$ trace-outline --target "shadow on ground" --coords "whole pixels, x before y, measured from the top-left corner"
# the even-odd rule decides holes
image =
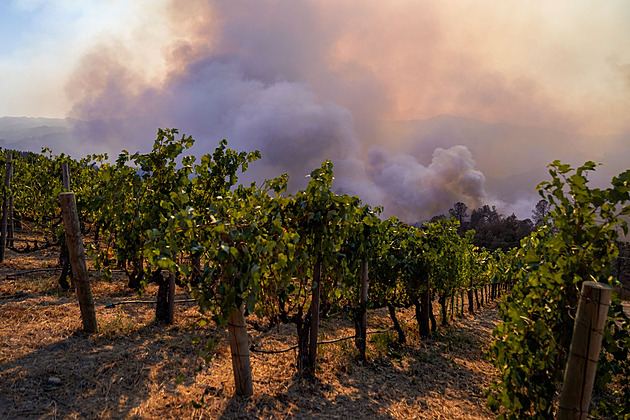
[[[177,327],[166,328],[150,323],[129,336],[109,338],[105,337],[91,338],[78,332],[49,345],[43,346],[15,360],[0,364],[0,418],[16,419],[69,418],[135,418],[134,414],[145,400],[153,393],[173,390],[177,384],[176,378],[161,374],[160,367],[167,371],[179,370],[183,378],[194,378],[194,372],[199,370],[199,358],[190,349],[198,346],[193,345],[194,334],[188,333],[182,334]],[[171,354],[178,354],[175,362],[170,360]],[[178,366],[168,366],[174,362]]]

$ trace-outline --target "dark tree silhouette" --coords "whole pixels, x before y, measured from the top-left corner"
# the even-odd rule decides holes
[[[483,205],[483,206],[479,208],[472,211],[471,216],[470,226],[472,229],[476,229],[485,225],[492,224],[496,224],[503,216],[497,211],[495,206],[491,207],[487,205]]]
[[[454,218],[460,222],[458,233],[463,236],[467,231],[472,230],[476,231],[472,242],[477,246],[491,250],[502,249],[506,251],[511,248],[519,246],[521,240],[532,232],[535,226],[531,219],[519,220],[514,213],[507,217],[499,213],[495,206],[484,205],[474,210],[468,216],[468,207],[462,202],[457,202],[448,212],[450,217]],[[430,218],[431,223],[447,218],[443,213]],[[548,211],[548,203],[545,205],[539,203],[540,209],[545,211],[545,215]],[[419,222],[418,226],[423,226]]]
[[[449,209],[449,215],[453,217],[459,221],[462,226],[465,220],[468,216],[468,208],[466,204],[462,202],[458,202],[454,204],[453,208]]]
[[[443,219],[447,219],[447,217],[443,214],[433,216],[430,220],[430,223],[433,223]]]
[[[454,204],[453,208],[449,209],[449,215],[459,221],[460,225],[458,229],[459,235],[463,236],[467,230],[469,230],[468,212],[468,208],[466,204],[462,202],[458,202]]]
[[[540,225],[549,212],[550,206],[549,202],[547,200],[541,199],[536,205],[534,210],[532,212],[532,220],[534,225]]]

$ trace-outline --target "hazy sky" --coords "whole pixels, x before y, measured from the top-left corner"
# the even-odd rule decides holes
[[[466,199],[470,204],[506,200],[487,190],[486,178],[495,176],[490,160],[479,167],[471,145],[431,143],[431,150],[413,144],[415,139],[367,138],[356,122],[368,120],[414,120],[449,114],[499,124],[550,129],[578,136],[630,133],[630,4],[625,0],[541,0],[537,1],[439,0],[251,1],[98,0],[0,1],[0,115],[67,117],[90,121],[77,135],[120,149],[132,139],[154,135],[157,126],[174,126],[197,137],[207,136],[207,145],[224,136],[246,149],[260,148],[266,160],[258,172],[267,177],[286,171],[297,175],[309,171],[326,157],[337,157],[342,189],[366,197],[375,204],[386,202],[407,215],[439,211],[452,200]],[[549,137],[530,140],[528,157],[543,149],[562,151],[566,147],[580,151],[586,159],[610,152],[611,143],[583,140],[549,147]],[[510,133],[501,132],[501,155],[496,157],[504,167],[517,167],[523,135],[512,142]],[[538,159],[546,163],[555,159],[555,155]]]
[[[177,7],[164,0],[77,1],[67,0],[12,0],[0,2],[0,115],[65,117],[71,109],[74,98],[67,88],[85,56],[104,48],[116,52],[116,58],[132,69],[140,81],[158,86],[178,65],[171,54],[184,45],[211,51],[214,43],[224,49],[230,46],[220,40],[223,27],[234,37],[248,37],[247,31],[284,32],[273,35],[275,58],[304,62],[311,53],[317,62],[310,70],[293,71],[289,65],[280,65],[277,77],[307,82],[321,100],[330,100],[363,115],[385,119],[419,119],[445,113],[527,125],[542,124],[597,134],[623,131],[629,124],[627,115],[630,84],[630,5],[626,0],[493,1],[467,0],[447,1],[308,1],[262,2],[264,7],[252,2],[228,2],[242,5],[226,7],[198,0],[176,2]],[[269,49],[262,39],[259,44],[245,47]]]
[[[150,75],[158,68],[157,73],[161,72],[163,66],[162,49],[169,44],[168,35],[161,30],[153,31],[152,27],[159,29],[168,18],[163,6],[167,2],[156,0],[131,1],[73,0],[7,0],[0,2],[0,78],[0,115],[23,116],[65,117],[72,105],[66,87],[83,56],[98,48],[122,44],[138,68]]]

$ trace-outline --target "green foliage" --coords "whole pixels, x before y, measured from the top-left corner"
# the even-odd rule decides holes
[[[290,235],[276,222],[278,201],[271,198],[266,191],[253,186],[232,188],[238,180],[237,173],[246,169],[248,164],[259,157],[259,152],[239,153],[227,148],[226,141],[221,141],[213,153],[201,157],[201,164],[195,165],[193,159],[185,158],[177,170],[170,159],[167,165],[160,163],[160,157],[147,156],[142,161],[145,182],[157,173],[151,169],[167,167],[171,169],[168,195],[161,199],[159,208],[164,209],[165,213],[154,214],[150,224],[142,231],[146,238],[142,243],[142,251],[150,266],[178,274],[182,278],[191,280],[189,286],[203,313],[209,313],[217,324],[225,327],[229,313],[234,308],[244,306],[249,313],[254,312],[261,281],[270,265],[264,263],[268,255],[281,249],[278,244],[291,241]],[[176,156],[191,143],[185,138],[179,143],[173,143],[168,139],[167,157]],[[286,186],[285,178],[272,181],[277,194]]]
[[[289,176],[283,175],[262,185],[238,185],[238,174],[261,156],[259,152],[238,152],[230,149],[223,139],[213,152],[196,158],[184,154],[195,142],[190,136],[179,136],[176,129],[159,129],[151,152],[132,154],[123,150],[113,163],[105,155],[93,156],[77,161],[61,156],[31,154],[20,155],[15,167],[31,175],[13,189],[20,215],[27,215],[53,233],[59,226],[58,194],[61,190],[61,162],[70,161],[74,189],[83,220],[92,226],[96,238],[90,249],[96,267],[108,277],[116,266],[126,270],[132,287],[140,287],[143,281],[163,281],[160,273],[165,271],[176,274],[179,284],[184,284],[198,303],[205,320],[212,319],[218,326],[225,326],[229,315],[235,307],[267,318],[272,322],[293,322],[304,327],[311,314],[311,297],[314,290],[320,289],[322,313],[347,311],[355,321],[369,308],[418,306],[421,296],[428,297],[430,291],[442,296],[452,296],[462,290],[501,280],[495,271],[501,268],[500,255],[496,258],[472,245],[472,231],[462,237],[458,235],[459,221],[441,220],[418,229],[393,218],[382,221],[379,216],[382,208],[366,206],[359,198],[333,192],[333,164],[328,160],[311,172],[308,186],[292,195],[285,194]],[[361,303],[361,261],[367,261],[369,270],[369,302]],[[318,285],[314,280],[315,266],[321,266],[323,275]],[[210,347],[203,355],[212,355]]]
[[[361,281],[360,265],[362,261],[368,261],[368,267],[377,266],[381,258],[387,253],[388,247],[383,234],[385,225],[378,216],[383,209],[379,208],[373,209],[368,205],[363,205],[357,198],[351,198],[348,202],[349,224],[338,259],[339,275],[343,280],[343,290],[341,295],[345,297],[344,302],[353,308],[358,309],[360,299]],[[360,308],[361,312],[368,308]]]
[[[185,207],[190,199],[190,182],[188,177],[192,171],[193,157],[187,156],[177,160],[183,151],[191,147],[194,141],[191,137],[182,136],[179,140],[175,137],[179,132],[175,129],[159,129],[151,152],[144,154],[137,153],[131,154],[123,150],[114,164],[104,163],[99,167],[98,180],[86,198],[86,205],[90,212],[90,217],[95,227],[106,240],[106,247],[92,247],[88,249],[94,257],[96,269],[103,269],[107,276],[111,275],[112,264],[116,264],[126,269],[130,279],[130,286],[139,287],[144,276],[143,247],[147,239],[146,232],[155,227],[166,222],[170,216]],[[145,268],[149,273],[166,268],[162,264]]]
[[[413,297],[418,296],[414,291],[412,295],[409,285],[418,285],[425,271],[420,232],[419,230],[401,222],[395,218],[391,218],[382,223],[383,228],[381,233],[383,246],[376,256],[378,260],[373,262],[371,272],[371,284],[370,295],[374,307],[384,307],[388,302],[400,307],[409,307],[413,302]]]
[[[387,356],[391,358],[397,359],[401,359],[403,355],[401,351],[401,347],[397,340],[396,335],[393,331],[387,331],[389,332],[374,334],[370,336],[369,341],[373,346],[373,350],[376,357],[380,357]]]
[[[514,284],[512,291],[500,305],[501,323],[495,330],[490,356],[501,374],[489,393],[488,405],[497,411],[500,419],[552,418],[566,360],[581,283],[587,280],[616,284],[610,273],[610,262],[616,257],[619,232],[629,232],[625,218],[630,214],[630,170],[616,176],[607,190],[588,187],[588,174],[597,166],[591,161],[576,169],[556,161],[550,165],[551,180],[538,186],[546,207],[539,209],[538,229],[522,241],[519,248],[491,253],[472,243],[503,222],[501,244],[510,244],[532,226],[517,223],[515,217],[504,218],[487,206],[471,212],[480,232],[470,230],[462,237],[466,209],[462,202],[452,213],[461,220],[438,219],[417,229],[394,218],[380,220],[380,209],[363,204],[359,198],[333,192],[333,164],[328,160],[311,172],[308,187],[288,196],[286,174],[260,185],[238,186],[238,174],[261,156],[259,152],[235,152],[222,140],[214,151],[197,159],[183,155],[195,142],[190,136],[180,136],[176,129],[159,129],[151,153],[122,152],[113,164],[103,155],[89,156],[78,161],[45,150],[40,154],[13,152],[15,177],[9,191],[14,197],[16,215],[53,243],[62,237],[58,196],[61,191],[61,164],[68,161],[82,219],[92,225],[98,237],[91,249],[96,266],[108,276],[116,265],[126,269],[130,279],[139,282],[145,275],[167,271],[176,274],[197,301],[203,315],[223,327],[234,307],[269,318],[273,322],[293,322],[304,327],[311,309],[311,292],[320,287],[323,312],[348,309],[355,320],[369,307],[411,307],[430,294],[439,295],[445,322],[453,295],[490,284]],[[617,300],[613,300],[600,362],[597,415],[630,419],[630,320]],[[360,303],[360,262],[368,261],[370,285],[368,305]],[[320,285],[313,282],[315,266],[323,267]],[[384,336],[382,348],[390,348],[395,336]],[[8,150],[0,153],[0,164],[4,164]],[[213,354],[210,346],[203,355]]]
[[[467,255],[468,251],[472,250],[472,240],[473,231],[471,231],[463,238],[458,235],[458,228],[460,224],[456,219],[441,219],[426,226],[424,233],[426,237],[427,246],[425,248],[429,262],[429,275],[431,279],[432,288],[444,294],[449,295],[453,293],[455,289],[465,286],[465,265],[467,261]]]
[[[64,238],[61,223],[61,212],[58,195],[63,191],[62,184],[62,163],[68,163],[70,169],[73,189],[77,198],[77,203],[79,210],[85,218],[85,192],[90,191],[96,180],[96,170],[90,163],[93,159],[106,157],[103,155],[89,156],[78,161],[73,159],[66,155],[53,155],[49,149],[44,148],[41,154],[8,150],[4,150],[0,155],[0,164],[3,169],[3,179],[7,153],[11,153],[12,157],[13,175],[9,191],[4,191],[4,183],[2,184],[3,194],[11,194],[14,198],[14,219],[29,224],[31,230],[38,233],[44,237],[45,242],[59,244]]]
[[[521,248],[515,253],[509,275],[516,283],[511,293],[500,306],[499,315],[503,322],[493,332],[495,339],[489,355],[500,372],[500,379],[493,384],[488,399],[488,405],[500,413],[499,418],[513,419],[530,418],[551,419],[554,415],[554,402],[563,376],[580,289],[583,281],[614,282],[610,275],[610,263],[617,253],[618,227],[627,233],[627,224],[620,216],[630,213],[630,206],[621,207],[628,199],[627,172],[614,179],[611,187],[605,190],[588,187],[587,173],[595,168],[594,162],[588,162],[575,170],[555,160],[550,166],[551,181],[539,184],[540,195],[552,205],[546,223],[529,237],[522,241]],[[628,348],[627,342],[621,346]]]

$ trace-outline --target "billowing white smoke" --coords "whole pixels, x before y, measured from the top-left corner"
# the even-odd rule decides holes
[[[456,201],[466,202],[470,206],[479,206],[486,196],[484,185],[485,177],[481,172],[475,169],[475,163],[470,152],[466,147],[459,145],[447,149],[437,148],[433,154],[431,163],[425,166],[413,155],[393,154],[380,146],[372,146],[369,151],[363,180],[346,176],[339,182],[348,190],[355,190],[369,202],[376,204],[385,203],[385,216],[394,215],[408,221],[419,221],[447,211]]]

